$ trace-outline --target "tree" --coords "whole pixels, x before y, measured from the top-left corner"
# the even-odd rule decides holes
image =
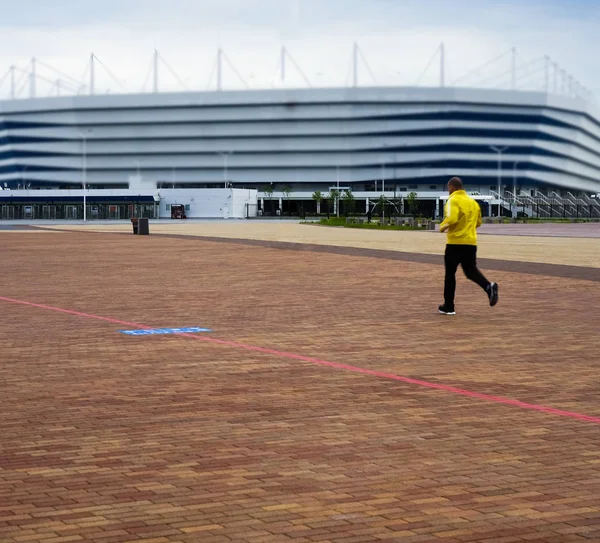
[[[316,202],[317,208],[317,214],[320,214],[321,211],[320,208],[321,203],[324,198],[323,194],[319,191],[315,191],[312,195],[312,199]]]
[[[406,202],[409,206],[411,215],[415,218],[416,218],[418,209],[418,206],[417,193],[413,192],[410,192],[406,197]]]
[[[291,193],[292,195],[293,190],[291,186],[287,185],[281,190],[286,198],[287,202],[288,212],[291,213],[290,205],[289,200]]]
[[[349,188],[343,192],[342,198],[345,204],[345,215],[352,214],[354,211],[355,203],[355,199],[351,189]]]
[[[332,212],[336,212],[336,213],[339,217],[339,205],[340,191],[337,189],[331,189],[330,192],[330,198],[332,201],[333,207]]]
[[[400,215],[402,212],[402,197],[400,196],[394,196],[390,203],[391,203],[393,209],[392,214],[393,216]]]
[[[270,201],[274,192],[274,189],[273,184],[268,184],[263,187],[263,191],[267,197],[268,200]]]
[[[381,215],[382,223],[385,216],[385,206],[388,200],[383,194],[378,198],[377,203],[377,207],[380,207],[381,213]]]

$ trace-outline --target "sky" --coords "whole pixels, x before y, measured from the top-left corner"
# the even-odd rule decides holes
[[[303,87],[309,82],[312,86],[345,86],[351,83],[352,51],[355,41],[359,48],[358,80],[360,85],[438,85],[440,77],[439,45],[444,42],[446,84],[509,88],[513,46],[516,50],[517,88],[543,90],[545,83],[545,55],[550,58],[549,84],[552,89],[554,62],[600,98],[600,70],[596,61],[600,45],[600,0],[75,0],[0,0],[0,79],[0,97],[7,98],[11,91],[10,66],[15,66],[15,88],[20,98],[29,94],[27,74],[32,56],[37,59],[37,96],[44,96],[71,91],[88,92],[81,86],[89,84],[90,55],[95,54],[96,93],[152,91],[152,67],[154,50],[159,51],[159,90],[164,91],[216,89],[216,60],[219,47],[224,51],[222,79],[224,89]],[[281,47],[288,51],[284,82],[280,75]]]

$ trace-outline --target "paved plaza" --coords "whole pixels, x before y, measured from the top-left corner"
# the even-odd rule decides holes
[[[461,275],[458,280],[457,317],[440,317],[443,236],[429,232],[376,232],[283,223],[210,222],[184,225],[151,225],[151,236],[131,236],[129,224],[14,228],[1,230],[3,281],[0,294],[0,532],[1,542],[189,543],[545,542],[600,541],[600,385],[598,381],[600,306],[596,301],[600,282],[600,239],[597,225],[562,225],[557,229],[484,227],[481,243],[482,272],[501,285],[499,305],[491,309],[484,294]],[[122,331],[198,327],[211,331],[132,335]]]

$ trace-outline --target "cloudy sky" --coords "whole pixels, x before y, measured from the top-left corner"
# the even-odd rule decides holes
[[[29,92],[26,73],[31,56],[38,58],[38,95],[56,94],[55,80],[62,79],[61,85],[72,89],[88,81],[90,53],[96,54],[97,92],[136,92],[152,90],[151,66],[154,48],[160,52],[159,83],[161,90],[207,89],[216,87],[215,60],[219,45],[225,53],[223,88],[305,86],[304,75],[313,86],[342,86],[351,83],[352,46],[355,40],[360,47],[359,83],[363,85],[437,85],[439,80],[439,57],[435,53],[442,40],[446,46],[447,82],[468,86],[507,87],[510,83],[511,47],[517,47],[517,87],[544,88],[544,54],[600,97],[600,71],[597,60],[600,49],[600,0],[101,0],[0,0],[3,16],[0,22],[0,84],[1,97],[10,96],[10,66],[16,66],[15,88],[22,98]],[[282,45],[289,51],[285,83],[280,82],[279,58]],[[497,57],[501,58],[469,76],[470,72]]]

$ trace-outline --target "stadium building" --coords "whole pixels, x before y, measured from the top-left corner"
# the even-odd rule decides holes
[[[352,190],[357,211],[365,212],[382,194],[394,201],[416,192],[425,215],[438,216],[448,177],[461,175],[471,192],[481,195],[488,213],[509,215],[518,211],[537,216],[600,216],[597,195],[600,191],[600,113],[585,99],[542,92],[441,87],[359,87],[349,88],[294,89],[93,95],[7,100],[0,103],[0,186],[25,199],[22,190],[53,189],[126,190],[140,186],[157,191],[179,189],[249,189],[257,194],[255,213],[246,205],[247,214],[314,212],[318,206],[313,193],[320,191],[325,197],[333,187]],[[0,193],[1,205],[7,205],[8,193]]]

